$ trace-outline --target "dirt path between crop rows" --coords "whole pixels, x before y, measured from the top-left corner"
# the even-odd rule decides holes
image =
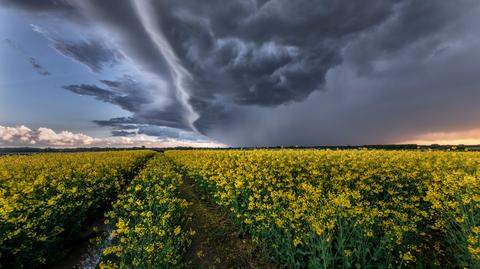
[[[58,254],[63,257],[49,268],[56,269],[95,269],[99,261],[101,248],[95,242],[91,242],[90,239],[93,239],[103,233],[110,233],[110,227],[104,224],[105,218],[102,216],[83,227],[83,231],[78,240],[72,243],[70,247],[66,248],[62,254]]]
[[[196,233],[192,238],[192,244],[187,250],[185,257],[189,268],[207,269],[236,268],[279,268],[262,258],[259,250],[249,237],[241,235],[235,225],[225,216],[224,212],[207,197],[198,192],[193,183],[189,180],[185,178],[185,182],[180,187],[180,196],[192,203],[188,211],[189,214],[192,218],[187,228],[193,229]]]

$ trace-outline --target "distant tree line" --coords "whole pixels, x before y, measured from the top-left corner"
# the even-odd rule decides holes
[[[108,151],[140,150],[144,150],[146,149],[161,152],[172,149],[179,150],[200,150],[204,149],[217,150],[243,150],[266,149],[328,149],[332,150],[353,149],[370,149],[393,150],[428,150],[461,151],[480,151],[480,145],[440,145],[436,144],[428,145],[404,144],[400,145],[358,145],[336,146],[313,146],[309,147],[303,146],[285,146],[263,147],[239,147],[217,148],[207,148],[185,147],[163,148],[149,148],[142,146],[143,147],[121,148],[100,147],[78,148],[43,148],[21,147],[16,147],[0,148],[0,154],[29,154],[36,153],[59,152],[85,152]]]

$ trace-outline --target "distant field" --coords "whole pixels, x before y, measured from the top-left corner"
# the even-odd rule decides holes
[[[77,240],[89,221],[104,214],[108,232],[99,233],[95,243],[98,247],[97,262],[101,268],[182,268],[401,268],[410,267],[433,268],[478,268],[480,264],[480,152],[349,150],[183,150],[158,153],[146,151],[95,153],[66,153],[8,156],[0,156],[0,264],[7,267],[53,265],[69,255],[57,255]]]

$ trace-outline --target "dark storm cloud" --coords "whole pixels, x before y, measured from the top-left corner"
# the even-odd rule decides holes
[[[301,145],[375,144],[399,142],[414,138],[421,134],[478,129],[480,106],[476,105],[480,99],[478,88],[480,81],[476,71],[480,68],[480,58],[476,52],[480,45],[479,30],[475,28],[479,21],[479,7],[471,2],[425,2],[413,11],[412,3],[406,2],[396,8],[396,15],[368,34],[352,40],[343,50],[343,62],[328,72],[326,87],[328,91],[315,93],[306,102],[269,109],[259,108],[243,111],[246,115],[235,126],[219,130],[213,137],[224,137],[224,141],[233,145]],[[248,130],[262,130],[253,133]],[[434,11],[430,20],[426,19]]]
[[[471,100],[477,100],[477,87],[480,83],[474,76],[466,76],[468,70],[477,70],[477,60],[463,61],[466,70],[454,73],[454,67],[447,64],[456,62],[457,58],[449,57],[439,70],[435,63],[437,58],[448,57],[450,47],[455,54],[468,51],[462,45],[474,44],[471,36],[479,36],[473,25],[478,25],[478,1],[382,1],[356,2],[352,5],[343,5],[342,1],[325,1],[319,5],[298,1],[271,1],[242,20],[233,16],[232,22],[239,22],[226,32],[221,24],[218,36],[209,34],[201,37],[207,39],[213,37],[210,42],[198,42],[198,34],[177,35],[185,51],[179,50],[199,78],[194,95],[202,97],[201,105],[191,102],[197,111],[201,111],[197,127],[210,136],[233,145],[247,145],[375,143],[391,143],[420,132],[456,130],[452,126],[475,126],[476,121],[462,114],[479,115]],[[325,85],[326,73],[347,72],[356,71],[356,76],[348,77],[351,83]],[[220,92],[227,96],[232,89],[233,103],[243,105],[232,114],[224,110],[225,104],[213,107]],[[296,105],[290,101],[301,101],[313,91],[328,88],[329,93],[318,92],[313,101]],[[177,16],[191,21],[195,13],[179,12]],[[216,22],[204,26],[215,34]],[[455,87],[453,81],[460,83],[469,87]],[[248,108],[246,104],[255,104],[257,108]],[[278,109],[262,108],[275,105]],[[208,44],[200,47],[195,43]],[[279,78],[275,84],[273,78]]]
[[[28,61],[36,72],[41,75],[45,76],[50,75],[50,72],[43,67],[36,58],[29,56],[28,55],[27,51],[25,50],[19,45],[12,40],[7,38],[3,40],[4,44],[18,51],[26,57],[28,57]]]
[[[358,76],[354,66],[345,65],[334,70],[329,77],[327,87],[337,90],[314,94],[305,103],[268,109],[259,108],[248,112],[252,120],[245,117],[233,127],[214,135],[225,137],[227,143],[234,145],[301,145],[376,144],[401,142],[425,133],[478,129],[478,116],[480,112],[480,106],[476,105],[480,99],[480,93],[477,89],[480,81],[476,71],[480,66],[480,57],[475,52],[480,44],[479,40],[463,50],[445,51],[442,57],[438,56],[416,66],[409,65],[409,70],[405,71],[403,66],[397,69],[398,76],[393,77],[389,74],[384,77],[372,76],[373,77]],[[251,130],[263,130],[252,133]]]
[[[357,39],[349,43],[346,49],[344,57],[348,61],[356,66],[359,73],[366,73],[371,72],[375,61],[397,58],[400,62],[402,57],[412,55],[419,60],[442,50],[441,45],[447,43],[457,41],[449,27],[452,27],[456,21],[458,22],[462,16],[468,14],[469,8],[478,8],[478,2],[466,0],[467,1],[405,1],[397,5],[395,16],[392,17],[374,31]],[[412,47],[412,50],[408,51],[408,55],[405,52]]]
[[[148,87],[126,86],[124,81],[102,81],[103,86],[87,85],[70,85],[65,88],[78,94],[94,96],[99,100],[117,105],[133,113],[134,123],[119,123],[117,119],[96,122],[122,131],[121,126],[164,126],[189,129],[192,111],[197,114],[194,125],[201,133],[234,145],[382,143],[394,142],[404,137],[430,131],[446,131],[478,124],[472,115],[478,115],[474,101],[478,100],[478,80],[473,72],[479,68],[480,61],[474,48],[479,44],[479,1],[469,0],[437,1],[394,0],[342,1],[335,0],[311,1],[304,0],[234,1],[209,0],[201,1],[171,0],[142,2],[105,0],[101,1],[87,1],[71,10],[67,1],[59,7],[48,1],[42,4],[26,1],[17,4],[29,9],[77,14],[86,13],[89,21],[116,33],[116,43],[142,71],[158,76],[168,93],[162,96],[171,102],[166,106],[155,106],[156,93]],[[70,54],[74,58],[88,59],[98,51]],[[162,136],[164,131],[149,128],[138,131]],[[181,101],[187,94],[188,105]],[[170,47],[175,56],[169,54]]]
[[[78,9],[73,5],[72,5],[71,1],[65,0],[43,0],[39,1],[35,0],[0,0],[0,5],[11,7],[15,7],[19,8],[24,9],[38,15],[45,13],[53,13],[58,16],[64,17],[69,20],[74,20],[81,23],[82,17],[80,14]]]
[[[191,103],[200,116],[194,125],[201,131],[207,134],[214,125],[220,126],[236,117],[225,107],[246,106],[262,106],[271,107],[305,100],[312,92],[323,89],[327,72],[342,61],[341,52],[344,45],[355,36],[373,29],[390,17],[395,6],[395,2],[381,1],[369,1],[369,4],[354,2],[347,5],[338,1],[324,1],[320,4],[314,4],[310,1],[271,1],[263,4],[252,1],[232,1],[227,4],[216,1],[210,1],[199,3],[188,1],[164,1],[155,3],[156,9],[161,13],[158,17],[164,33],[187,69],[193,74]]]
[[[76,42],[57,40],[54,46],[56,50],[66,57],[70,57],[79,62],[86,65],[91,71],[96,72],[100,72],[105,65],[112,66],[118,63],[122,60],[122,55],[116,50],[110,47],[106,43],[93,40],[89,40],[80,42]]]

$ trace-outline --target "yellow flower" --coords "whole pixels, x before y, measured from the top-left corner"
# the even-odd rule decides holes
[[[174,234],[177,235],[179,235],[181,232],[181,228],[182,227],[178,226],[174,229]]]
[[[302,242],[299,238],[295,238],[293,241],[293,244],[295,247],[301,244]]]

